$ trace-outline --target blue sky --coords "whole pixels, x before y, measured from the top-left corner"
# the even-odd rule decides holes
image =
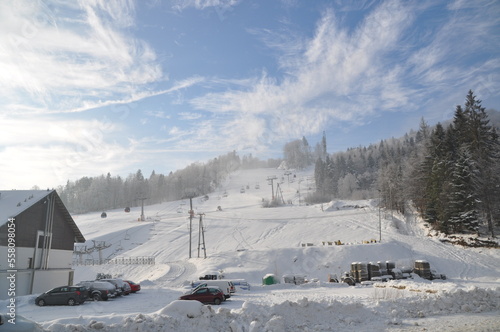
[[[82,177],[109,173],[124,177],[140,168],[146,177],[153,171],[166,174],[196,162],[202,162],[234,150],[241,155],[250,153],[263,159],[281,157],[284,143],[304,137],[314,146],[325,130],[330,153],[395,137],[417,128],[422,117],[430,124],[450,119],[457,104],[462,104],[469,89],[473,90],[485,107],[497,109],[500,99],[500,4],[497,0],[463,1],[332,1],[172,0],[118,1],[114,0],[62,1],[0,1],[0,187],[4,189],[29,189],[34,185],[51,188]]]

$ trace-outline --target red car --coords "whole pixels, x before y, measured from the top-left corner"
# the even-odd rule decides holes
[[[209,303],[213,303],[217,305],[224,301],[224,294],[220,288],[216,287],[201,287],[196,289],[192,292],[184,295],[179,298],[181,300],[196,300],[204,304]]]
[[[141,290],[141,288],[140,284],[136,283],[135,283],[132,281],[128,280],[124,280],[124,282],[128,283],[130,285],[131,291],[132,293],[136,293],[137,291]]]

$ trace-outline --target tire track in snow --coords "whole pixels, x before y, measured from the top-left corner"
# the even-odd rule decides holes
[[[190,276],[198,270],[195,265],[191,263],[184,261],[178,261],[174,262],[170,262],[166,263],[170,268],[166,274],[159,278],[154,281],[161,285],[173,287],[178,287],[183,285],[185,281],[187,281]]]

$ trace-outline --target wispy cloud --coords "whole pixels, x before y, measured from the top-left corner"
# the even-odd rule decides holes
[[[81,110],[93,105],[107,104],[107,100],[127,99],[132,95],[142,95],[141,87],[163,79],[162,68],[157,64],[155,51],[144,41],[134,38],[128,34],[126,28],[133,24],[134,6],[133,1],[81,1],[78,5],[71,2],[57,4],[59,10],[55,13],[41,1],[36,2],[20,0],[14,5],[3,2],[0,5],[0,30],[6,33],[0,34],[0,71],[5,74],[0,76],[0,95],[3,99],[2,106],[10,110],[29,112],[34,109],[58,111],[65,110]],[[25,100],[23,105],[15,104],[17,100]]]
[[[172,7],[178,10],[183,10],[190,7],[195,8],[199,10],[203,10],[209,8],[216,7],[214,8],[224,9],[232,7],[238,4],[241,0],[170,0]]]
[[[187,112],[182,112],[177,115],[179,115],[179,119],[184,120],[196,120],[200,119],[203,115],[199,113]]]
[[[274,31],[260,30],[248,30],[253,34],[261,38],[265,45],[280,52],[277,60],[282,70],[282,76],[271,76],[265,71],[258,77],[252,78],[250,87],[206,94],[192,99],[191,104],[195,109],[211,111],[216,114],[232,114],[234,121],[244,118],[247,125],[253,122],[266,129],[259,132],[254,130],[251,134],[266,134],[266,139],[282,141],[291,137],[318,133],[331,124],[363,124],[366,117],[385,112],[408,112],[430,106],[427,102],[440,94],[443,100],[451,96],[456,100],[474,85],[474,81],[486,67],[492,68],[495,62],[475,59],[476,50],[489,43],[486,39],[492,37],[490,48],[498,47],[498,34],[494,33],[499,21],[497,14],[499,7],[485,1],[465,10],[456,10],[458,5],[450,6],[449,11],[430,21],[432,32],[425,35],[425,31],[414,32],[424,24],[428,9],[437,10],[428,3],[412,3],[397,1],[374,2],[370,1],[359,1],[352,7],[341,7],[341,11],[363,10],[369,13],[354,27],[345,26],[334,9],[327,9],[317,24],[314,35],[307,39],[302,35],[293,40]],[[436,102],[429,110],[435,111],[447,106],[448,100]],[[249,136],[242,137],[244,129],[240,135],[242,141],[248,142]],[[481,22],[481,15],[486,15],[486,19]],[[465,65],[465,60],[472,60],[470,64]],[[230,126],[239,127],[232,122],[226,128]],[[488,7],[495,9],[488,13]]]
[[[398,3],[384,3],[376,8],[356,29],[351,31],[342,27],[333,10],[328,10],[318,23],[314,37],[300,42],[293,47],[295,54],[300,46],[303,50],[289,61],[286,75],[281,78],[270,77],[266,72],[259,78],[255,78],[253,86],[249,89],[219,93],[210,93],[192,100],[193,108],[215,112],[230,112],[251,116],[275,135],[277,139],[299,134],[315,133],[328,122],[338,119],[355,118],[366,114],[381,106],[397,106],[405,99],[404,92],[394,77],[398,73],[390,68],[384,58],[397,50],[401,34],[412,22],[411,9]],[[369,96],[385,92],[379,83],[381,79],[392,83],[391,93],[385,93],[385,100],[374,103]],[[283,43],[285,53],[290,51],[290,43]],[[273,47],[279,47],[281,43],[274,43]]]

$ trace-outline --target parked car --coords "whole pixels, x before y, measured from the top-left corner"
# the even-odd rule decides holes
[[[136,293],[136,292],[141,290],[141,288],[140,284],[134,282],[129,280],[124,280],[125,282],[129,284],[132,293]]]
[[[129,284],[125,282],[121,279],[116,278],[114,279],[99,279],[99,281],[106,281],[111,283],[116,286],[117,291],[118,295],[129,295],[131,292],[131,288]]]
[[[9,322],[13,318],[8,315],[10,314],[4,313],[0,313],[0,331],[19,332],[42,332],[46,331],[37,323],[26,318],[16,313],[15,317],[15,321]]]
[[[235,292],[235,288],[232,282],[228,280],[205,280],[201,281],[192,283],[192,287],[196,288],[212,286],[218,287],[222,290],[224,295],[224,299],[230,298],[231,294]]]
[[[250,285],[246,280],[242,279],[232,279],[231,282],[232,283],[234,288],[234,291],[235,293],[237,289],[248,291],[252,288],[251,287]],[[233,291],[230,292],[233,293]]]
[[[436,270],[432,269],[430,270],[431,274],[431,280],[437,279],[441,279],[446,280],[446,275],[444,274],[438,273]]]
[[[191,292],[180,297],[179,300],[196,300],[204,304],[209,303],[213,303],[216,305],[218,305],[224,301],[224,295],[221,289],[217,287],[198,287]]]
[[[100,300],[106,301],[110,298],[116,297],[117,295],[116,290],[116,286],[108,282],[104,281],[82,281],[77,284],[87,287],[89,294],[89,298],[95,301],[102,301]]]
[[[88,296],[88,289],[84,286],[60,286],[52,289],[40,295],[35,299],[35,303],[40,306],[49,305],[71,305],[80,304],[84,303]]]

